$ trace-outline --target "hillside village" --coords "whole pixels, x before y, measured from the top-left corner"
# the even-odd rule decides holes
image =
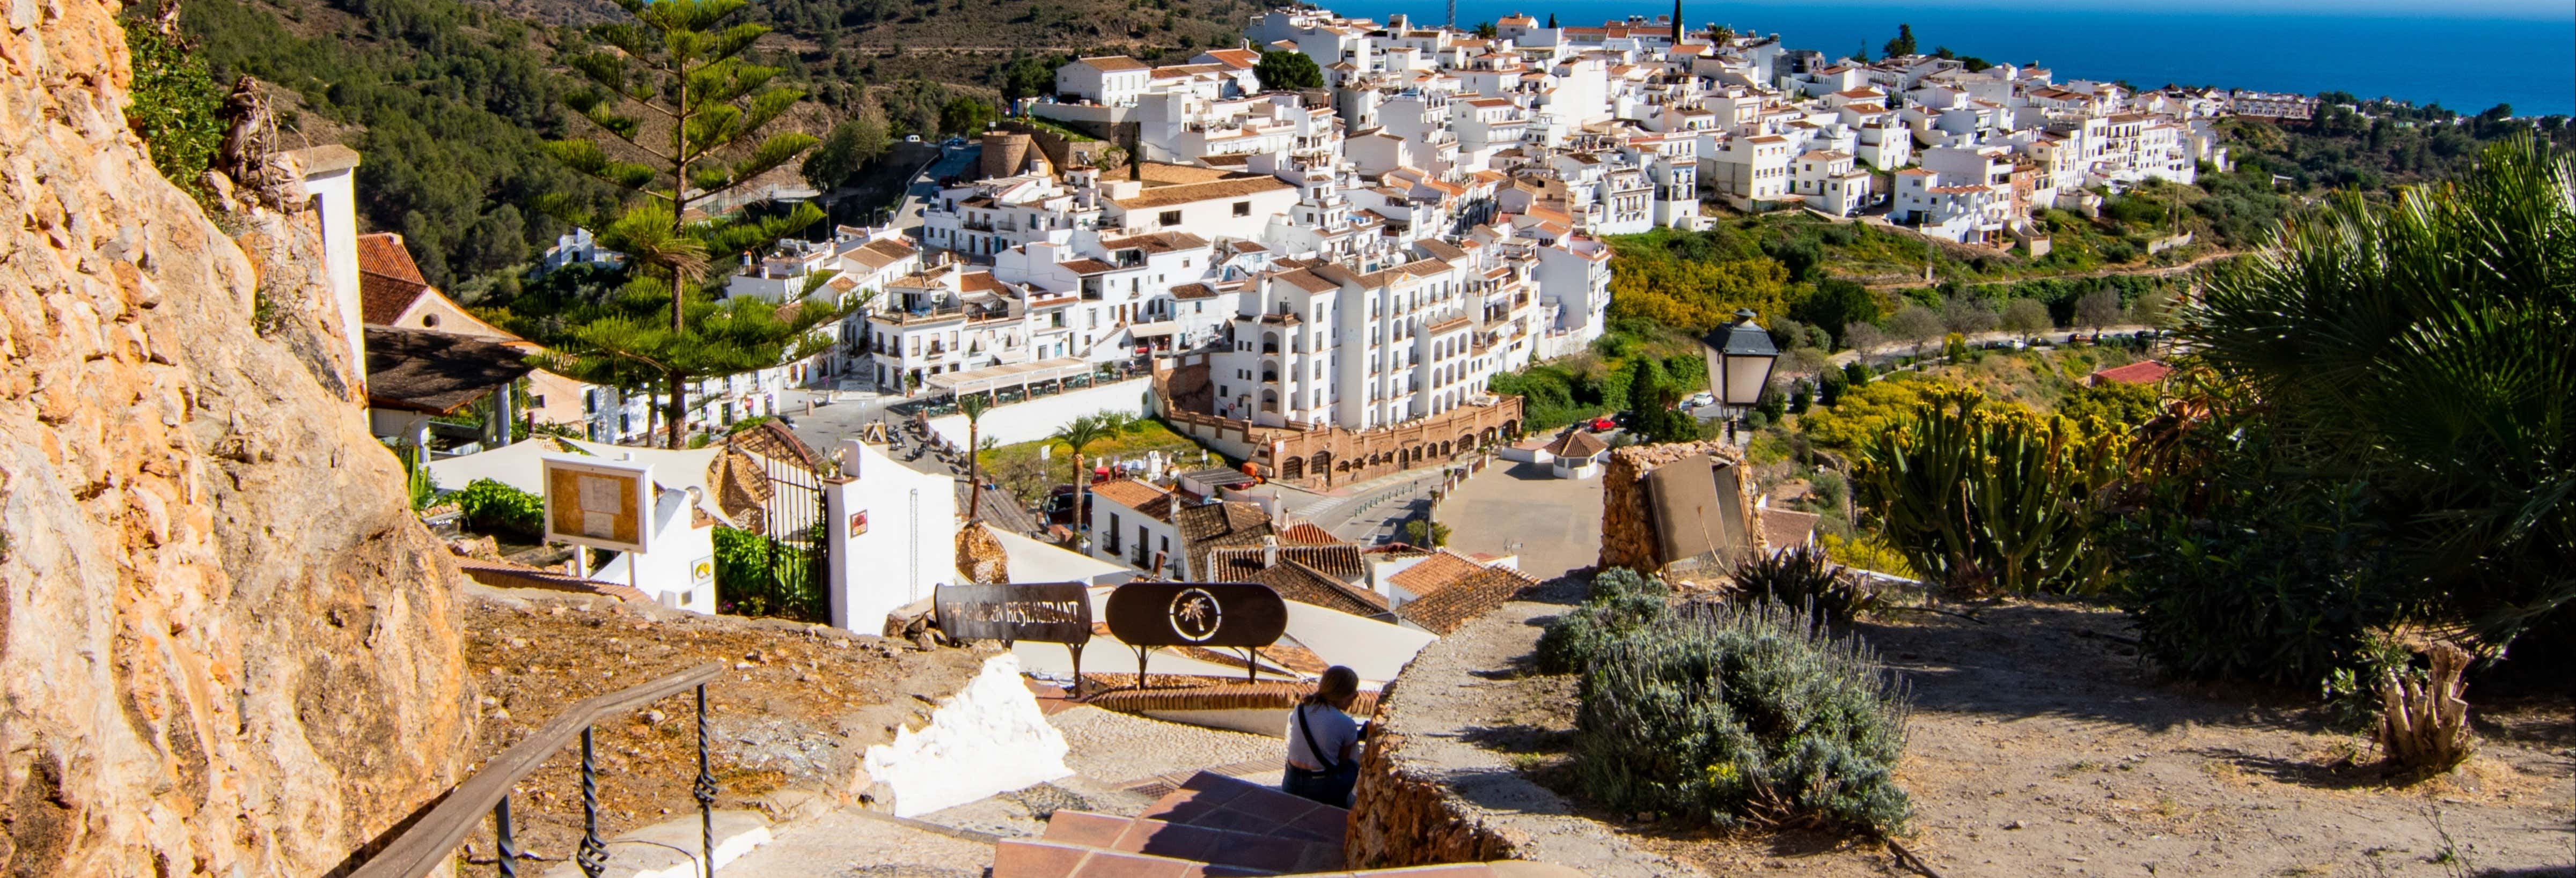
[[[2317,98],[2216,88],[2147,90],[1939,54],[1841,58],[1669,14],[1567,28],[1516,13],[1479,30],[1286,6],[1245,18],[1240,41],[1159,66],[1124,54],[1074,57],[979,131],[909,145],[900,198],[858,222],[834,222],[775,177],[816,136],[750,137],[798,98],[758,92],[768,73],[722,68],[739,94],[671,137],[734,137],[736,166],[655,172],[645,127],[601,101],[655,106],[649,89],[565,98],[630,149],[558,141],[554,154],[649,206],[586,216],[503,292],[442,290],[401,232],[369,227],[358,205],[370,156],[341,144],[289,147],[247,80],[200,179],[166,180],[115,113],[102,126],[64,81],[126,83],[125,61],[28,49],[151,25],[78,0],[68,21],[0,36],[0,57],[37,59],[35,180],[94,157],[113,197],[64,189],[18,224],[0,350],[30,369],[0,397],[0,564],[13,606],[83,622],[39,639],[11,625],[0,702],[30,705],[0,775],[0,865],[25,874],[138,874],[141,869],[352,875],[1401,875],[2042,874],[2543,874],[2562,863],[2571,736],[2565,695],[2529,681],[2563,658],[2554,506],[2464,537],[2494,551],[2420,578],[2509,583],[2453,602],[2355,572],[2439,563],[2324,544],[2312,509],[2259,502],[2295,476],[2239,441],[2289,416],[2230,387],[2285,388],[2208,324],[2279,308],[2259,284],[2306,276],[2159,266],[2179,292],[2161,310],[2121,302],[1943,326],[1913,293],[1847,286],[1908,331],[1803,326],[1746,307],[1687,328],[1613,320],[1621,248],[1773,217],[1869,230],[1933,252],[2044,257],[2055,211],[2093,218],[2124,194],[2233,172],[2230,120],[2310,120]],[[2576,224],[2547,145],[2494,148],[2478,182],[2391,216],[2478,212],[2527,224],[2408,239],[2506,253],[2448,287],[2531,326],[2558,324],[2566,279],[2511,274]],[[2500,509],[2550,470],[2556,434],[2535,429],[2510,473],[2488,458],[2415,466]],[[1616,378],[1619,402],[1541,423],[1517,376],[1573,362]],[[2378,511],[2358,486],[2324,491],[2339,528]],[[2371,449],[2510,447],[2468,427],[2444,442],[2355,441]],[[2211,596],[2248,578],[2291,598]],[[2527,369],[2490,382],[2554,398]]]

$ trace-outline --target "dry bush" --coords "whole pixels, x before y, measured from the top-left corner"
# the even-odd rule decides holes
[[[2383,678],[2381,692],[2383,707],[2378,734],[2379,744],[2391,762],[2409,771],[2430,774],[2446,771],[2464,761],[2473,749],[2467,722],[2464,675],[2470,654],[2451,643],[2435,643],[2428,651],[2431,661],[2431,672],[2420,680],[2391,669]]]

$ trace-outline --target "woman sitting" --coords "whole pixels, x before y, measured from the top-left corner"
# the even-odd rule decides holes
[[[1357,700],[1359,677],[1351,668],[1336,665],[1326,669],[1315,692],[1305,697],[1292,711],[1287,733],[1288,747],[1282,786],[1284,792],[1334,807],[1348,808],[1358,773],[1358,752],[1362,735],[1361,725],[1345,711]]]

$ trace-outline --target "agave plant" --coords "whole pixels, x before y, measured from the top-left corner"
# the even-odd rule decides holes
[[[1855,464],[1855,482],[1862,499],[1886,525],[1888,538],[1930,579],[1967,592],[2029,593],[2043,589],[2072,590],[2092,585],[2101,567],[2091,541],[2100,493],[2120,477],[2127,440],[2118,434],[2009,404],[1990,404],[1972,389],[1938,389],[1907,423],[1874,437]]]

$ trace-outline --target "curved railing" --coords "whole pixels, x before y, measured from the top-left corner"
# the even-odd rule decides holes
[[[655,680],[577,702],[451,790],[444,799],[351,873],[350,878],[422,878],[444,863],[488,813],[493,818],[497,852],[496,873],[507,878],[517,875],[518,853],[513,839],[509,797],[514,786],[573,740],[577,732],[581,746],[580,779],[586,829],[575,858],[584,873],[595,878],[606,869],[606,846],[598,827],[598,802],[592,730],[598,719],[634,709],[693,688],[697,691],[698,772],[692,792],[700,805],[702,836],[701,863],[708,878],[713,876],[712,806],[716,790],[709,768],[709,737],[705,684],[724,673],[724,663],[711,662]]]

